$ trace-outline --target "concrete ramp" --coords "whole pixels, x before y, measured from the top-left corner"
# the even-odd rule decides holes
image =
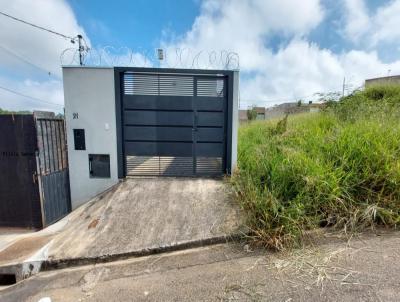
[[[127,179],[105,193],[78,209],[73,218],[63,232],[54,238],[49,251],[49,265],[55,265],[73,261],[81,262],[90,259],[99,259],[121,255],[137,255],[149,253],[153,251],[171,250],[183,246],[200,245],[205,242],[219,241],[223,238],[240,234],[243,219],[238,206],[233,199],[229,187],[221,180],[201,179],[155,178],[153,179]]]

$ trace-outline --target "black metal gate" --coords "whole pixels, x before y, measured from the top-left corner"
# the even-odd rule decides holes
[[[33,115],[13,115],[0,115],[0,216],[0,226],[17,227],[27,227],[38,228],[42,227],[40,198],[36,175],[37,166],[36,161],[36,148],[37,144],[34,120]]]
[[[42,228],[65,216],[71,210],[70,201],[67,161],[67,153],[64,120],[51,118],[47,119],[40,118],[35,119],[33,115],[0,115],[0,226]]]
[[[125,166],[125,175],[146,176],[219,176],[224,173],[226,166],[226,114],[227,102],[226,77],[222,75],[205,75],[170,73],[159,73],[131,72],[123,72],[122,81],[122,135]]]

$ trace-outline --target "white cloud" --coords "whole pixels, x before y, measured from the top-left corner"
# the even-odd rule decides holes
[[[358,42],[363,35],[369,30],[370,24],[370,19],[368,15],[368,11],[366,6],[363,0],[345,0],[344,3],[345,4],[346,24],[344,30],[344,32],[347,38],[354,42]]]
[[[342,91],[343,76],[347,78],[348,87],[353,89],[361,86],[366,78],[386,75],[389,68],[393,72],[400,72],[400,60],[389,64],[382,63],[374,49],[362,51],[351,51],[337,54],[314,43],[308,41],[308,34],[320,24],[324,15],[324,9],[318,1],[304,1],[295,6],[292,1],[239,1],[235,0],[217,1],[210,0],[202,2],[201,13],[196,19],[191,29],[185,34],[164,45],[171,50],[177,47],[183,49],[191,49],[195,51],[224,49],[236,52],[240,55],[241,81],[241,103],[242,107],[255,104],[269,106],[278,103],[304,98],[308,99],[317,92]],[[369,20],[367,9],[362,1],[347,0],[348,6],[351,10],[354,22],[346,27],[347,34],[356,39],[361,38],[365,31],[379,31],[377,27],[371,29],[368,24]],[[283,36],[289,39],[289,43],[274,51],[268,43],[268,39],[276,35]],[[382,15],[386,9],[378,10],[378,15]]]
[[[64,49],[75,46],[67,39],[52,34],[0,15],[0,46],[5,47],[0,49],[0,64],[2,68],[0,85],[25,94],[51,102],[63,103],[63,96],[61,79],[60,55]],[[61,33],[73,37],[79,34],[85,35],[83,28],[79,25],[71,7],[63,0],[38,0],[32,1],[15,0],[11,1],[0,1],[0,11],[24,20]],[[43,108],[55,109],[60,108],[17,96],[3,90],[0,93],[0,107],[12,109],[26,109]],[[33,65],[28,64],[10,53],[10,51],[32,63]],[[43,77],[48,79],[40,81],[34,79]],[[51,77],[46,76],[47,71],[51,73]],[[11,78],[15,80],[5,80]],[[40,68],[33,67],[38,65]]]
[[[257,72],[255,77],[245,77],[241,89],[243,104],[252,105],[252,103],[259,103],[267,106],[282,102],[289,98],[296,99],[303,99],[312,97],[313,93],[329,90],[337,90],[342,79],[344,72],[338,57],[328,50],[321,50],[316,44],[311,44],[304,40],[294,40],[288,45],[270,57],[266,64],[266,68]],[[336,81],[326,81],[327,78],[332,79]],[[262,103],[269,100],[272,103]]]
[[[344,0],[345,8],[345,25],[344,32],[346,37],[352,42],[370,47],[375,47],[380,43],[393,44],[400,38],[400,0],[394,0],[382,5],[373,13],[369,13],[366,6],[365,0]]]
[[[99,48],[92,48],[88,53],[85,59],[85,64],[89,66],[132,66],[151,67],[154,65],[155,61],[154,53],[144,52],[136,52],[126,47],[121,47],[117,48],[110,46]]]
[[[69,40],[13,20],[4,16],[0,16],[0,44],[4,46],[37,65],[41,66],[57,75],[61,75],[60,62],[60,55],[64,49],[74,46]],[[0,10],[8,14],[35,24],[48,28],[66,35],[75,37],[78,33],[85,35],[83,28],[79,25],[71,8],[64,0],[54,0],[50,1],[44,0],[26,1],[24,0],[0,1]],[[9,62],[1,51],[0,58],[0,64],[7,66]]]
[[[63,112],[63,90],[61,81],[57,80],[34,81],[29,79],[21,81],[10,80],[5,77],[0,77],[1,86],[8,88],[21,94],[30,96],[36,98],[36,100],[34,100],[0,89],[0,108],[17,111],[20,110],[39,110],[59,112]]]
[[[389,68],[392,73],[400,73],[400,60],[389,63],[382,63],[374,46],[380,43],[396,43],[400,37],[400,17],[400,0],[390,2],[377,9],[371,16],[363,0],[345,0],[346,25],[343,31],[348,38],[359,45],[369,44],[366,48],[340,53],[334,53],[328,49],[321,48],[318,44],[309,42],[308,36],[311,31],[321,25],[325,14],[325,9],[319,0],[304,0],[300,2],[289,0],[255,0],[251,1],[233,0],[203,0],[200,13],[187,33],[169,40],[165,39],[162,44],[167,50],[167,60],[173,60],[177,57],[174,53],[177,47],[181,49],[178,59],[188,66],[193,65],[193,54],[203,51],[197,58],[198,67],[210,65],[210,61],[219,61],[220,50],[228,50],[238,53],[240,60],[242,105],[268,105],[310,96],[316,92],[340,91],[344,75],[353,88],[361,86],[365,78],[387,75]],[[71,45],[68,41],[0,16],[0,44],[58,76],[60,75],[60,53]],[[63,103],[62,82],[58,79],[49,77],[42,71],[25,63],[0,49],[0,65],[4,67],[0,73],[0,84],[9,88],[34,97],[59,104]],[[65,0],[48,1],[44,0],[30,1],[0,1],[0,10],[15,16],[69,35],[84,34],[71,8]],[[122,48],[111,49],[107,52],[100,50],[97,55],[102,54],[102,62],[107,65],[151,65],[155,62],[148,62],[144,55]],[[12,109],[43,109],[52,107],[43,103],[32,101],[0,90],[0,107]],[[270,38],[283,37],[288,43],[277,48],[269,44]],[[94,65],[101,64],[98,59],[94,50],[91,60]]]
[[[315,92],[342,92],[343,77],[346,77],[346,93],[363,86],[365,79],[387,75],[389,69],[393,74],[400,73],[400,60],[387,64],[380,61],[375,51],[367,52],[354,50],[339,55],[325,49],[321,49],[318,45],[310,43],[305,40],[293,40],[288,46],[282,49],[272,56],[265,70],[256,72],[255,76],[247,76],[243,77],[241,88],[242,108],[256,104],[270,106],[280,103],[302,99],[306,101],[316,99]]]
[[[272,34],[291,35],[301,36],[317,26],[321,22],[324,12],[318,0],[304,0],[297,4],[290,0],[271,0],[267,1],[259,0],[252,1],[230,0],[219,1],[215,0],[207,0],[202,3],[200,15],[196,19],[191,30],[171,44],[166,43],[166,47],[172,53],[174,48],[189,49],[196,51],[228,50],[247,55],[241,56],[240,65],[243,70],[250,70],[264,67],[270,53],[265,48],[265,38]]]
[[[391,42],[395,41],[397,42],[400,37],[400,0],[396,0],[389,3],[389,4],[378,9],[376,14],[373,19],[374,28],[371,39],[373,45],[377,45],[380,42]]]

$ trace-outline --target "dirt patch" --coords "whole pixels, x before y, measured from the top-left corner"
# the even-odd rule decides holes
[[[91,222],[88,226],[88,229],[95,228],[99,222],[99,218],[97,218],[92,221]]]
[[[0,253],[0,264],[8,263],[11,262],[15,262],[20,259],[24,259],[28,258],[32,255],[51,240],[53,236],[43,236],[41,237],[34,237],[22,239],[8,247]]]

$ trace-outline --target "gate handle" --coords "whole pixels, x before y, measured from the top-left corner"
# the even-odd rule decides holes
[[[92,159],[89,159],[89,173],[92,174],[93,174],[92,167]]]

